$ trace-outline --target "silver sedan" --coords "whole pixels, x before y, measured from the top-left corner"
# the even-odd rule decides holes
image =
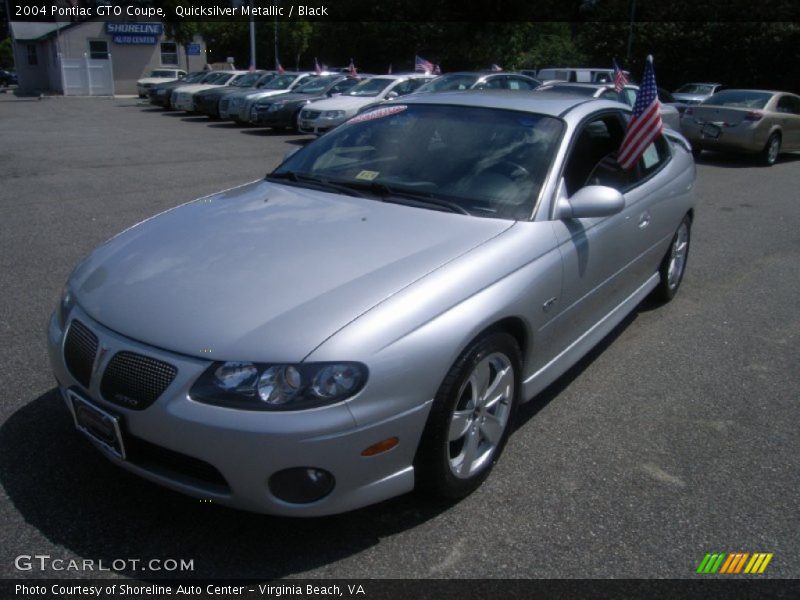
[[[360,115],[292,155],[264,179],[198,199],[129,228],[95,250],[74,270],[48,326],[49,351],[55,377],[78,430],[114,463],[152,481],[193,496],[252,511],[308,516],[346,511],[417,489],[457,499],[478,488],[502,453],[518,406],[532,399],[594,346],[648,295],[670,301],[681,285],[689,249],[695,167],[687,141],[671,130],[654,141],[631,171],[621,171],[614,160],[629,109],[617,102],[562,96],[483,91],[408,96]]]

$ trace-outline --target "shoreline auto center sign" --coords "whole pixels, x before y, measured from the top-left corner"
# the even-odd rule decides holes
[[[112,41],[116,44],[149,44],[153,45],[157,43],[159,37],[163,32],[163,24],[159,23],[140,23],[128,22],[124,23],[106,22],[106,33],[112,35]]]

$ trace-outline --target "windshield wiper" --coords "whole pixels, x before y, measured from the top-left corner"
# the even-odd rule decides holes
[[[469,211],[457,203],[437,196],[430,192],[425,192],[404,188],[395,188],[379,182],[372,182],[363,184],[355,184],[355,187],[361,187],[370,191],[379,196],[385,202],[395,203],[421,207],[433,207],[434,209],[447,211],[465,215],[472,215]]]
[[[285,172],[267,174],[266,180],[274,180],[283,182],[288,181],[303,187],[312,187],[326,191],[333,191],[356,197],[365,197],[365,195],[352,187],[329,181],[325,179],[290,171],[283,171]]]

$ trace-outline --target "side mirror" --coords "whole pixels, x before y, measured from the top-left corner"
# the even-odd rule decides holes
[[[398,93],[394,91],[387,92],[386,99],[389,100],[399,97],[399,95]]]
[[[625,208],[625,198],[618,190],[607,186],[589,185],[578,190],[572,197],[568,198],[561,196],[556,205],[555,218],[559,220],[566,219],[591,218],[611,216],[620,212]]]

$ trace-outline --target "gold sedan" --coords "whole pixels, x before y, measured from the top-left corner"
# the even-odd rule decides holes
[[[758,154],[762,163],[769,167],[775,163],[780,153],[800,150],[800,95],[777,91],[730,89],[716,93],[698,105],[687,107],[681,119],[681,129],[692,145],[696,157],[702,150],[749,153]]]

